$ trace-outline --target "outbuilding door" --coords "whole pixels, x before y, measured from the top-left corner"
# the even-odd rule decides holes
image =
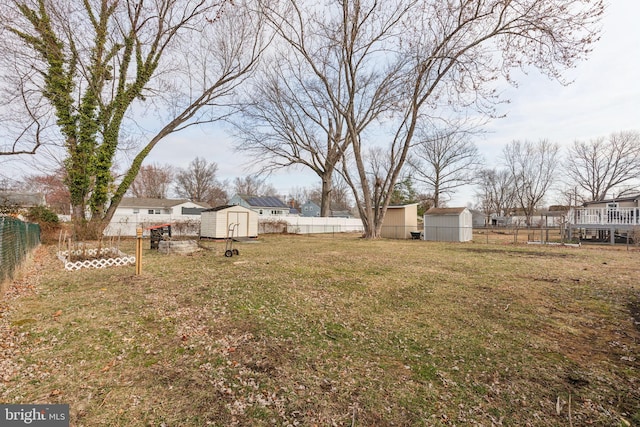
[[[229,229],[232,224],[239,224],[235,230],[234,237],[249,237],[249,212],[237,212],[231,211],[227,213],[227,223],[228,227],[227,234],[229,233]]]

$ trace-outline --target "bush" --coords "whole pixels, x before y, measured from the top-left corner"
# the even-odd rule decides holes
[[[30,207],[26,216],[29,221],[37,223],[41,225],[55,225],[59,224],[59,220],[58,215],[46,207],[42,206]]]
[[[57,235],[61,225],[57,214],[46,207],[42,206],[37,206],[29,209],[25,216],[30,222],[39,223],[41,231],[40,238],[41,243],[52,243],[57,241]]]

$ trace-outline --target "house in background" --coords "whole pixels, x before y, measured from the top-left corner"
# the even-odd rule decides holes
[[[256,211],[261,216],[289,216],[290,207],[277,197],[261,197],[236,194],[229,201],[229,205],[238,205]]]
[[[316,203],[310,200],[301,206],[301,216],[306,217],[321,217],[321,207]],[[350,211],[346,210],[331,210],[328,217],[337,218],[352,218],[353,216]]]
[[[321,209],[319,205],[314,202],[310,200],[309,200],[301,206],[301,216],[306,217],[319,217]]]
[[[583,240],[608,241],[612,244],[618,241],[625,242],[629,239],[633,240],[636,235],[636,231],[640,226],[640,194],[584,203],[582,207],[572,208],[567,216],[570,230],[570,237],[576,236]]]
[[[4,192],[0,192],[0,208],[7,209],[23,210],[38,206],[46,206],[46,202],[44,194],[40,193],[20,192]]]
[[[295,204],[293,200],[291,202],[290,200],[289,212],[289,216],[300,216],[301,214],[300,210],[299,209],[295,207]]]
[[[172,215],[178,217],[186,216],[191,218],[195,215],[199,215],[204,210],[210,208],[209,204],[198,202],[192,202],[186,199],[166,199],[144,198],[124,197],[116,210],[116,215],[134,215],[138,214],[149,215]]]
[[[200,215],[203,210],[211,208],[208,204],[200,202],[194,202],[184,199],[162,199],[125,197],[121,201],[104,233],[109,236],[135,236],[137,227],[146,228],[152,225],[170,223],[173,227],[172,234],[197,235],[200,227]]]

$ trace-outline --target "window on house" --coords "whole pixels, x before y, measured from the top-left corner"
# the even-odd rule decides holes
[[[161,213],[160,209],[149,209],[148,212],[148,214],[159,214]]]
[[[134,214],[138,214],[139,213],[139,209],[135,208],[134,207],[133,212]]]
[[[609,203],[608,202],[607,207],[609,210],[614,210],[618,209],[618,203]]]

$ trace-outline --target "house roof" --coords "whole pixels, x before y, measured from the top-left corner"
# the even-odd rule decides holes
[[[146,208],[168,208],[176,206],[182,204],[190,202],[188,199],[166,199],[146,198],[124,197],[118,207]],[[201,202],[191,202],[205,208],[211,207],[208,204]]]
[[[611,203],[615,202],[628,201],[636,201],[640,199],[640,193],[635,195],[622,197],[607,199],[595,201],[584,202],[582,206],[587,206],[591,204]]]
[[[243,196],[239,195],[246,203],[252,207],[275,208],[284,208],[288,209],[289,206],[276,197],[265,197],[247,196]]]
[[[553,210],[543,210],[535,213],[534,216],[537,215],[549,217],[561,217],[567,214],[568,213],[567,211]]]
[[[0,206],[9,206],[28,207],[45,205],[45,196],[41,193],[12,192],[0,192]]]
[[[426,213],[426,215],[458,215],[466,210],[468,208],[462,207],[454,207],[450,208],[430,208]]]

